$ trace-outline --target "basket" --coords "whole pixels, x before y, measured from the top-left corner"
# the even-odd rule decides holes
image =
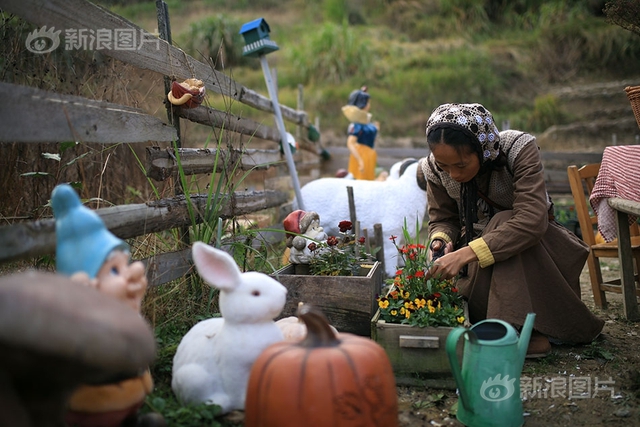
[[[625,91],[629,100],[637,123],[640,128],[640,86],[626,86]]]

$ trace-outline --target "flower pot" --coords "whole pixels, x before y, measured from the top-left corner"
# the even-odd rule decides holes
[[[391,362],[398,385],[424,386],[428,387],[450,389],[457,389],[452,373],[445,347],[447,336],[455,327],[420,327],[403,324],[389,323],[379,319],[381,311],[377,310],[371,321],[371,338],[384,348]],[[458,346],[458,352],[460,359],[462,356],[462,339]]]
[[[271,275],[288,289],[286,305],[280,317],[295,316],[299,301],[318,307],[325,314],[331,324],[340,332],[346,332],[369,337],[371,333],[371,318],[377,309],[376,297],[381,293],[383,278],[383,272],[381,263],[377,261],[373,264],[361,264],[360,275],[356,276],[318,276],[306,274],[303,267],[290,264],[277,271]]]

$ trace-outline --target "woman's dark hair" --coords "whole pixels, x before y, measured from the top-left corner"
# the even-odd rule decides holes
[[[441,126],[429,132],[427,136],[427,142],[431,148],[436,145],[443,143],[453,147],[459,153],[475,153],[478,157],[481,165],[482,163],[482,148],[474,136],[470,135],[468,131],[451,126]]]
[[[477,140],[475,136],[465,129],[452,126],[440,126],[430,131],[427,135],[427,142],[431,150],[436,145],[442,143],[446,144],[454,148],[459,153],[475,153],[479,160],[481,167],[480,174],[490,169],[493,170],[500,169],[506,165],[506,157],[501,151],[496,159],[492,161],[483,162],[483,152],[481,144]]]

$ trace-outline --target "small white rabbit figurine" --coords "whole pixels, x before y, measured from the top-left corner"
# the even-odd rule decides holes
[[[283,334],[273,320],[280,314],[285,304],[287,290],[282,284],[265,274],[257,272],[241,272],[233,258],[225,252],[201,242],[195,242],[192,248],[193,260],[199,275],[210,285],[220,289],[219,304],[222,317],[205,320],[194,325],[181,341],[173,360],[172,390],[183,404],[194,404],[203,403],[220,405],[224,413],[244,408],[250,370],[255,360],[267,346],[283,340]]]

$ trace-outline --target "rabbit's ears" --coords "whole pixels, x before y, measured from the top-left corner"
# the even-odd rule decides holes
[[[192,254],[194,263],[199,274],[207,283],[219,289],[227,291],[231,290],[237,287],[241,280],[241,273],[233,257],[227,253],[202,242],[195,242],[192,247]]]

